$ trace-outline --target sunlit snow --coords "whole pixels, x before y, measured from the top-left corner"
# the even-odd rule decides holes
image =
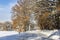
[[[47,30],[35,30],[31,31],[22,32],[19,34],[18,32],[14,31],[0,31],[0,40],[60,40],[60,30],[49,30],[51,31]]]

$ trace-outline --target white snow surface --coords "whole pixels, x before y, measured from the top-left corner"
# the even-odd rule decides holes
[[[31,31],[22,32],[19,34],[18,32],[14,31],[0,31],[0,40],[60,40],[60,30],[35,30]]]
[[[13,35],[18,34],[18,32],[14,31],[0,31],[0,37],[10,36]]]

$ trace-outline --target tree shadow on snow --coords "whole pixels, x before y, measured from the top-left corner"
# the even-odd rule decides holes
[[[60,32],[60,31],[57,31],[55,32],[48,37],[44,37],[47,36],[41,33],[40,34],[32,33],[22,33],[13,35],[2,37],[0,37],[0,40],[32,40],[30,39],[39,40],[54,40],[50,38],[50,37],[54,35],[58,32]],[[39,38],[38,39],[38,37],[39,37]]]
[[[0,40],[16,40],[18,36],[18,34],[13,35],[8,36],[0,37]]]

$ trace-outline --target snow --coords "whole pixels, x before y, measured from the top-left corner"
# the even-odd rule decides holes
[[[16,38],[17,36],[18,38],[18,32],[12,31],[0,31],[0,40],[15,40]]]
[[[0,37],[9,36],[13,35],[18,34],[18,32],[12,31],[0,31]]]
[[[39,35],[37,37],[32,39],[33,40],[46,40],[44,39],[49,40],[60,40],[60,30],[37,30],[35,31],[28,31],[28,33],[33,33]]]
[[[35,30],[31,31],[22,32],[19,34],[18,32],[14,31],[0,31],[0,40],[60,40],[60,30],[49,30],[51,31],[47,30]]]

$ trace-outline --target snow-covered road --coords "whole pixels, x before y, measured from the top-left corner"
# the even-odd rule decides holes
[[[60,31],[56,30],[47,31],[49,30],[45,31],[47,30],[39,31],[41,30],[33,30],[35,31],[31,31],[23,32],[19,34],[18,32],[14,31],[0,31],[0,40],[60,40]]]

